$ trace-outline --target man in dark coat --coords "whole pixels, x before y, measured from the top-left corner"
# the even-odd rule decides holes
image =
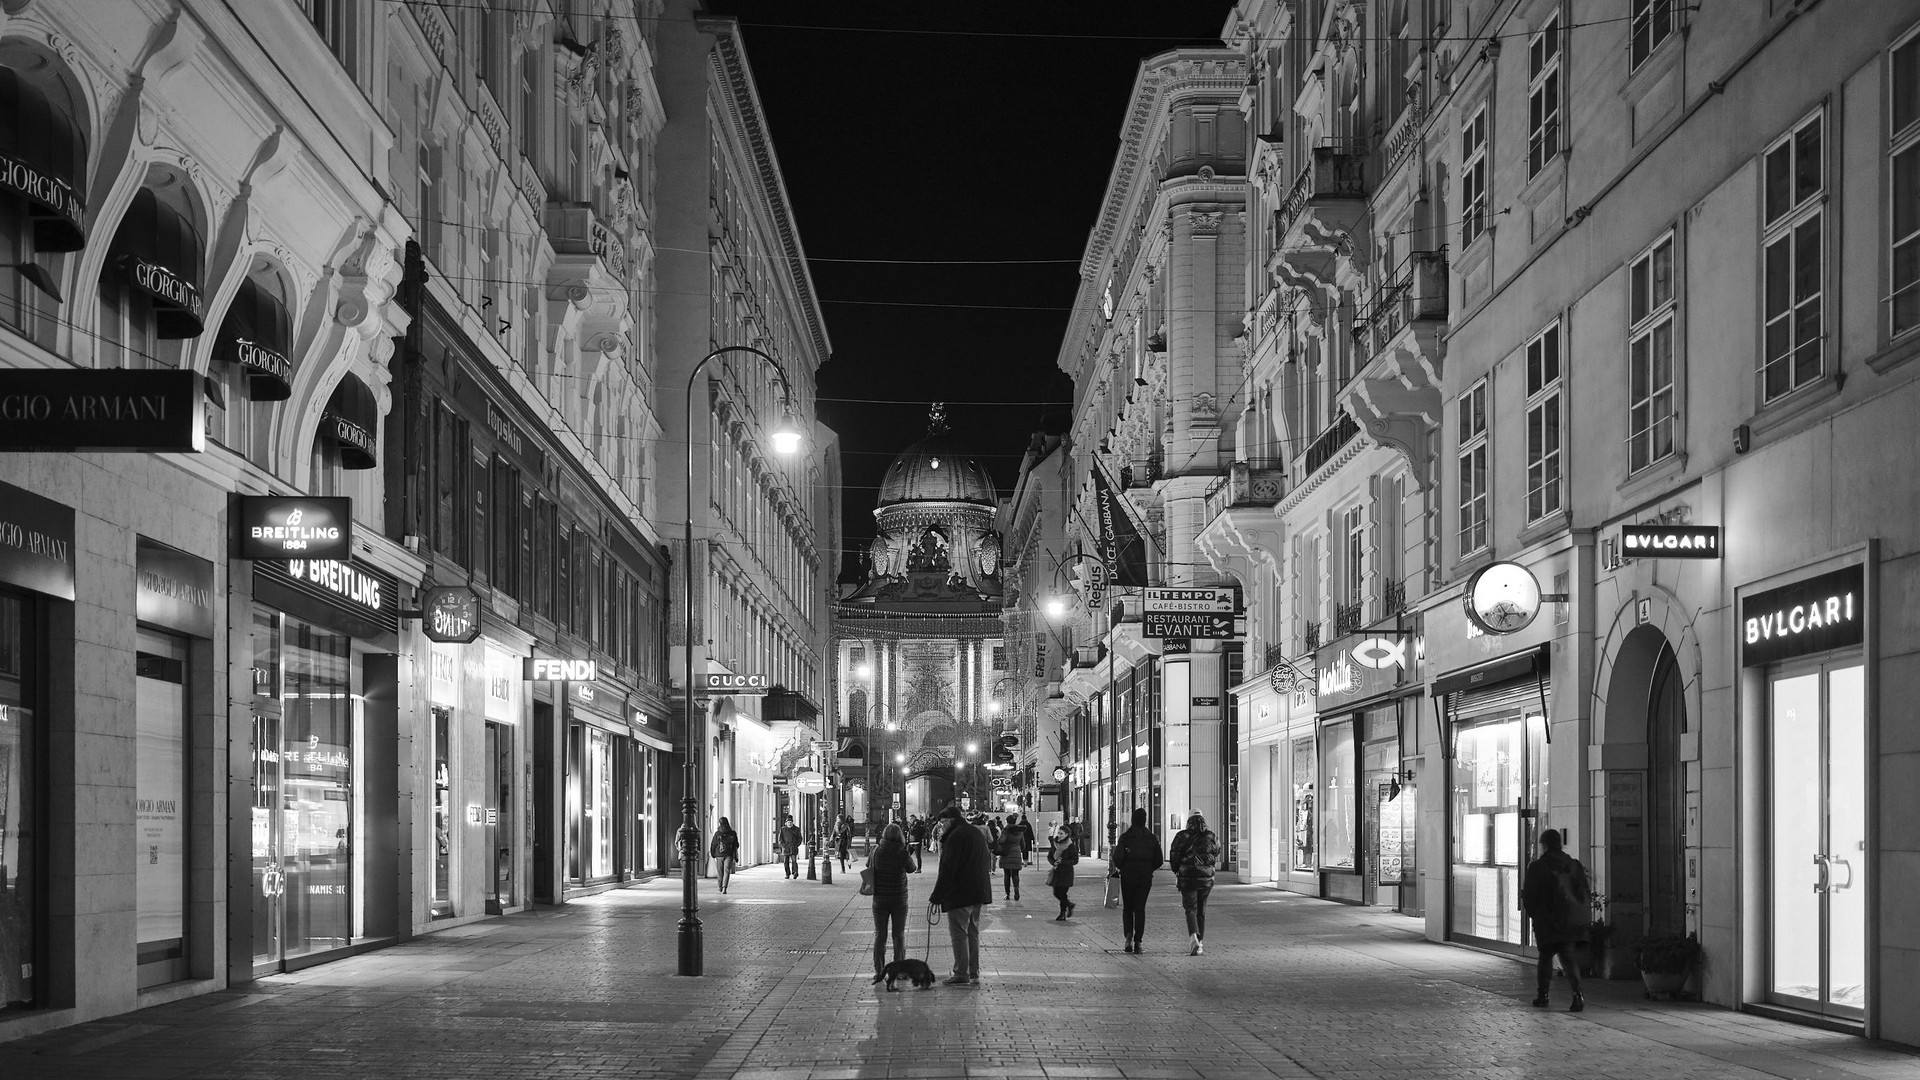
[[[797,879],[799,875],[797,858],[803,839],[802,833],[791,815],[787,815],[778,833],[777,841],[781,851],[786,879]]]
[[[1123,908],[1123,930],[1124,952],[1142,953],[1145,911],[1154,873],[1164,862],[1159,839],[1147,826],[1148,811],[1143,807],[1135,807],[1131,815],[1131,827],[1121,834],[1111,854],[1109,871],[1119,877]]]
[[[1590,889],[1586,872],[1581,863],[1564,852],[1562,834],[1550,828],[1539,836],[1541,855],[1526,868],[1521,895],[1523,909],[1531,921],[1537,952],[1537,993],[1532,1006],[1546,1008],[1556,954],[1573,991],[1570,1011],[1584,1011],[1582,984],[1576,953],[1577,944],[1585,940],[1590,923]]]
[[[979,983],[979,921],[982,907],[991,903],[991,857],[985,835],[965,820],[958,807],[949,805],[942,813],[938,825],[946,828],[939,845],[938,877],[929,899],[946,913],[954,956],[953,975],[944,981],[948,985],[969,985]]]

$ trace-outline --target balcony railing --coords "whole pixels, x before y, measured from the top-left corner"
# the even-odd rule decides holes
[[[1382,616],[1397,615],[1407,610],[1407,591],[1404,582],[1389,579],[1384,585],[1382,597]]]
[[[1361,601],[1336,606],[1334,620],[1334,634],[1336,638],[1356,633],[1360,630],[1364,623],[1364,605]]]
[[[1363,140],[1346,140],[1313,147],[1310,159],[1300,172],[1275,216],[1276,239],[1284,240],[1301,212],[1312,203],[1336,199],[1364,199],[1367,193],[1364,180],[1365,146]]]
[[[1319,648],[1321,642],[1322,624],[1317,621],[1310,621],[1305,624],[1303,635],[1303,651],[1310,652]]]
[[[1262,669],[1270,669],[1287,659],[1287,651],[1284,645],[1276,643],[1267,645],[1264,654]]]
[[[1369,357],[1379,352],[1408,324],[1417,320],[1446,318],[1448,305],[1448,270],[1443,251],[1412,252],[1395,270],[1390,279],[1376,290],[1351,331],[1362,355]]]
[[[768,721],[785,720],[812,724],[820,716],[817,704],[803,694],[776,686],[770,689],[762,702],[761,718]]]
[[[1255,462],[1238,461],[1231,464],[1227,475],[1219,477],[1205,493],[1205,520],[1210,521],[1229,509],[1240,507],[1270,507],[1277,504],[1286,492],[1284,472],[1277,469],[1255,467]]]
[[[1122,467],[1119,475],[1124,488],[1148,487],[1161,478],[1162,470],[1162,461],[1155,459],[1150,459],[1142,463]]]
[[[1303,476],[1311,475],[1333,458],[1342,447],[1360,432],[1357,423],[1343,411],[1334,422],[1314,442],[1308,449]]]

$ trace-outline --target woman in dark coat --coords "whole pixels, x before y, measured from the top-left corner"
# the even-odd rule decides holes
[[[908,874],[912,864],[904,830],[899,823],[890,823],[884,828],[878,846],[869,854],[867,865],[873,872],[872,908],[875,926],[874,948],[874,970],[877,979],[886,967],[886,944],[891,935],[894,961],[906,957],[905,932],[909,900]]]
[[[1169,861],[1175,873],[1177,886],[1180,891],[1190,939],[1190,955],[1203,955],[1204,947],[1206,902],[1213,885],[1215,868],[1222,850],[1218,836],[1208,829],[1203,815],[1196,811],[1189,816],[1186,828],[1176,835],[1170,847]]]
[[[1145,909],[1154,874],[1164,861],[1158,837],[1147,827],[1147,809],[1137,806],[1132,812],[1130,828],[1120,835],[1111,854],[1110,869],[1120,876],[1122,898],[1124,951],[1131,953],[1142,952]]]
[[[1069,899],[1069,893],[1074,881],[1074,866],[1079,860],[1078,844],[1071,832],[1063,828],[1053,835],[1047,861],[1053,866],[1052,875],[1053,892],[1060,906],[1060,912],[1054,921],[1063,921],[1071,917],[1075,906]]]
[[[1003,898],[1016,900],[1020,898],[1020,874],[1024,861],[1022,838],[1017,828],[1008,827],[1002,830],[993,847],[1003,874]]]
[[[719,818],[710,843],[710,855],[713,859],[720,893],[727,893],[732,874],[737,864],[739,848],[739,837],[725,816]]]

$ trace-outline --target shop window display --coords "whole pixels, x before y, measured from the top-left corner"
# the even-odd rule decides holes
[[[1354,729],[1351,720],[1322,725],[1320,748],[1319,866],[1324,869],[1354,869],[1356,865],[1355,827],[1357,818]]]
[[[39,983],[34,974],[38,926],[39,858],[34,839],[40,832],[37,816],[40,742],[34,700],[32,635],[28,633],[28,602],[0,591],[0,1011],[35,1005]]]
[[[1518,907],[1521,872],[1534,835],[1547,824],[1524,816],[1523,810],[1546,805],[1544,720],[1540,715],[1513,713],[1464,722],[1456,729],[1451,788],[1453,833],[1450,932],[1453,936],[1515,946],[1524,945],[1525,921]]]
[[[136,850],[137,944],[142,986],[184,977],[186,922],[186,647],[183,641],[142,629],[136,661]]]

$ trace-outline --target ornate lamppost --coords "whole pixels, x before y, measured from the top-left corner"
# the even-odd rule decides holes
[[[792,391],[784,370],[771,356],[754,347],[738,345],[716,348],[701,359],[689,375],[686,393],[686,514],[684,524],[683,606],[685,623],[683,684],[685,693],[686,739],[683,780],[683,821],[676,838],[682,865],[683,914],[678,925],[678,975],[699,976],[703,974],[703,930],[698,914],[697,862],[701,856],[696,768],[699,745],[695,723],[705,721],[702,699],[696,698],[693,663],[695,624],[693,604],[694,391],[701,372],[715,358],[735,351],[757,356],[771,368],[779,381],[783,399],[782,418],[769,437],[774,452],[787,455],[799,451],[802,436],[791,414]]]

